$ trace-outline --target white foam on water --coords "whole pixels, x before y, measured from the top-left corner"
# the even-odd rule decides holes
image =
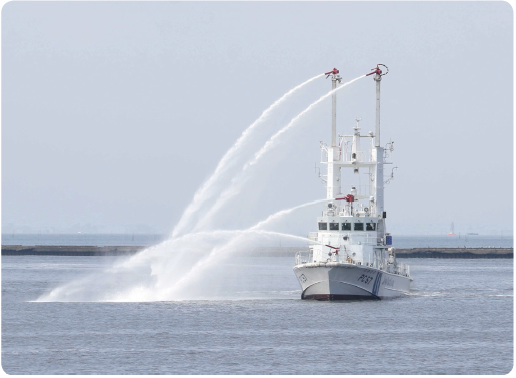
[[[325,74],[319,74],[309,79],[290,90],[266,109],[242,134],[232,147],[230,148],[219,162],[213,174],[203,184],[196,192],[192,201],[186,208],[179,221],[172,233],[172,237],[176,237],[184,233],[192,220],[193,216],[210,197],[216,192],[214,188],[222,178],[224,174],[238,159],[237,153],[241,150],[244,145],[250,138],[255,128],[264,122],[271,113],[296,92],[303,87]]]

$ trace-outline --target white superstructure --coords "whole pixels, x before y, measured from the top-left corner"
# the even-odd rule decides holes
[[[327,175],[321,177],[326,184],[328,201],[321,216],[317,218],[318,231],[309,234],[310,244],[310,253],[297,253],[294,269],[302,288],[302,299],[318,299],[322,300],[393,297],[402,295],[410,290],[411,279],[408,265],[397,262],[390,234],[386,233],[386,221],[387,214],[384,208],[384,185],[392,179],[393,167],[388,180],[384,179],[384,166],[392,163],[387,161],[393,149],[393,141],[382,147],[380,141],[380,85],[383,75],[388,73],[387,67],[380,63],[371,73],[376,84],[376,112],[375,131],[362,135],[358,117],[350,135],[336,135],[336,91],[332,94],[332,134],[330,147],[321,142],[322,164],[327,164]],[[327,72],[332,81],[332,88],[336,89],[341,80],[338,69]],[[341,177],[345,167],[350,175]],[[379,66],[385,67],[387,72],[383,73]]]

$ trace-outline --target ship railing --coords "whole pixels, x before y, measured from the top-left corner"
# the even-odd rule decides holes
[[[313,253],[310,251],[300,251],[296,253],[295,258],[295,265],[305,264],[309,262],[310,262],[311,253]]]
[[[355,197],[360,198],[369,198],[373,191],[373,187],[372,184],[363,184],[361,185],[353,185],[356,191]],[[344,205],[340,210],[342,212],[346,210],[347,208],[345,204]],[[356,208],[353,210],[357,210],[360,208]]]
[[[397,269],[396,274],[397,274],[408,277],[410,276],[409,265],[403,263],[399,263],[397,267]]]
[[[403,275],[404,275],[408,277],[410,276],[409,265],[405,264],[403,264]]]
[[[367,163],[372,162],[372,158],[371,153],[370,151],[359,151],[355,153],[355,159],[352,158],[352,152],[349,150],[345,149],[342,153],[342,161],[345,162],[351,162],[354,160],[358,160],[356,161]]]

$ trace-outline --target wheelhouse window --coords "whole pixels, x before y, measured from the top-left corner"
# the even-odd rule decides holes
[[[362,223],[354,223],[354,231],[363,231],[364,229],[364,224]]]
[[[320,222],[319,225],[319,230],[327,230],[327,223]]]
[[[376,223],[372,223],[372,222],[370,223],[366,223],[366,231],[375,231],[376,229]]]
[[[330,230],[333,231],[339,231],[339,223],[332,223],[328,224],[330,225]]]
[[[345,231],[350,231],[351,229],[351,223],[342,223],[342,230]]]

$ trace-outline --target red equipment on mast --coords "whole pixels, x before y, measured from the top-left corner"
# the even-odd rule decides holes
[[[377,64],[376,68],[371,69],[373,70],[373,71],[365,75],[368,76],[374,74],[378,74],[382,76],[387,74],[389,72],[388,67],[383,64]],[[385,67],[386,68],[386,72],[384,74],[382,71],[379,67],[380,65]]]
[[[325,75],[327,75],[326,79],[327,78],[332,74],[336,74],[335,75],[339,73],[339,70],[335,68],[334,69],[330,71],[325,73]]]

